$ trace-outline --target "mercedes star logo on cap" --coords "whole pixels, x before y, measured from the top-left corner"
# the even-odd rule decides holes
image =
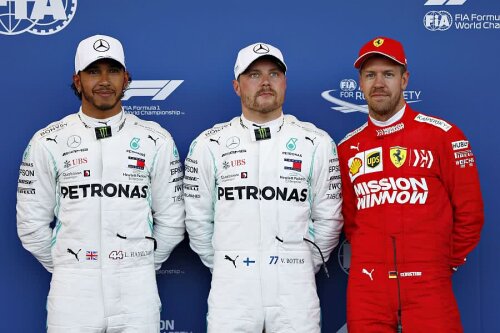
[[[270,51],[268,46],[264,44],[257,44],[253,49],[254,52],[258,54],[265,54],[270,52],[268,51]]]
[[[98,51],[99,52],[105,52],[109,50],[110,48],[110,46],[108,42],[103,39],[98,39],[94,44],[93,46],[94,50]]]

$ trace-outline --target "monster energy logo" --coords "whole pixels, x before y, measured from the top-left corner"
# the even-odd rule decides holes
[[[262,127],[264,128],[259,128],[254,130],[256,139],[257,141],[261,140],[265,140],[271,138],[271,134],[270,129],[269,127]]]
[[[105,126],[103,127],[96,127],[95,129],[96,137],[97,139],[101,139],[109,137],[113,136],[112,135],[111,127],[109,126]]]

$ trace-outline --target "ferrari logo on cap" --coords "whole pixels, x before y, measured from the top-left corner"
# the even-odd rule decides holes
[[[376,47],[380,47],[384,42],[384,39],[382,38],[378,38],[373,41],[373,45]]]
[[[407,155],[407,149],[403,147],[396,146],[390,148],[390,158],[392,163],[398,168],[402,166],[405,163]]]

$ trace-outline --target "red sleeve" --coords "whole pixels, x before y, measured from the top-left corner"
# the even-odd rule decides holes
[[[483,203],[482,199],[476,162],[469,142],[462,132],[458,128],[454,126],[446,133],[442,148],[441,171],[442,178],[450,199],[453,211],[453,226],[451,264],[454,267],[463,264],[467,256],[478,243],[480,238],[480,234],[484,221]]]
[[[351,241],[351,236],[355,230],[356,199],[351,180],[349,175],[348,156],[346,150],[347,143],[344,142],[343,145],[339,146],[339,160],[341,176],[342,188],[342,214],[344,219],[344,223],[343,230],[345,234],[348,241]]]

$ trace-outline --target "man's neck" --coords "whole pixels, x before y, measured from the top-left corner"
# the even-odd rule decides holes
[[[259,112],[243,108],[242,111],[243,114],[246,119],[257,124],[261,124],[273,121],[273,120],[277,119],[281,116],[283,112],[281,107],[277,109],[269,112]]]
[[[96,108],[86,103],[82,102],[82,112],[86,115],[92,118],[99,119],[103,119],[110,118],[118,114],[122,111],[122,107],[121,103],[119,103],[113,107],[114,108],[108,110],[104,110],[104,111]]]

